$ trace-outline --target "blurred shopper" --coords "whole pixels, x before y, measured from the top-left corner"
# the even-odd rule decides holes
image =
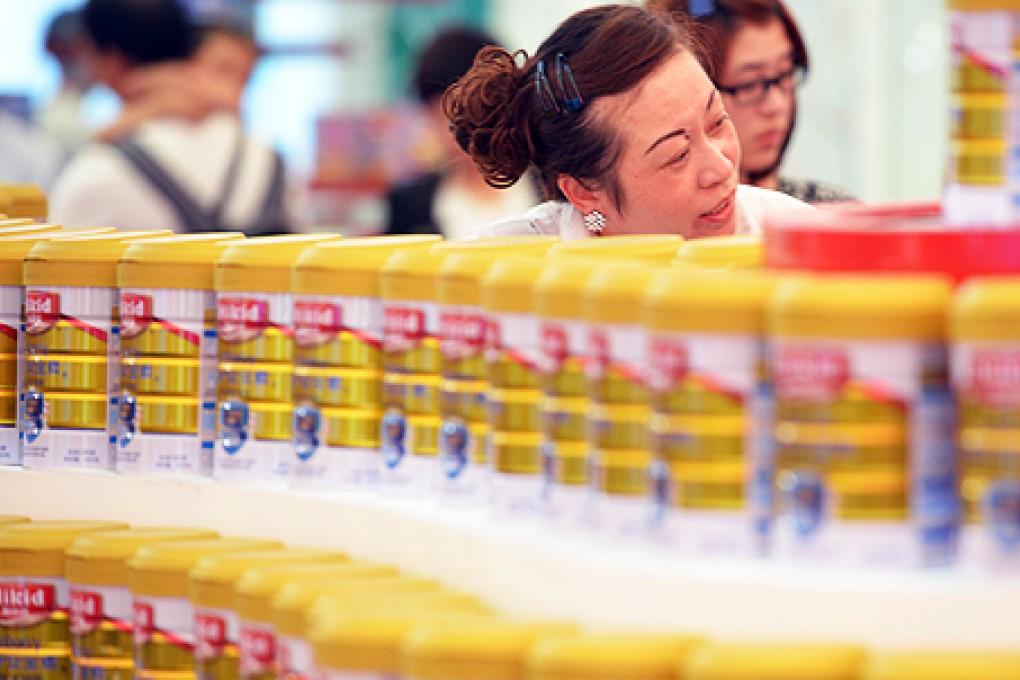
[[[55,97],[40,109],[36,117],[36,124],[61,147],[68,158],[90,141],[93,132],[85,122],[82,112],[82,101],[95,81],[89,67],[88,53],[89,43],[82,21],[80,10],[69,10],[58,13],[51,21],[46,29],[44,44],[46,52],[52,56],[58,65],[60,77],[59,88]]]
[[[88,0],[83,9],[83,20],[92,45],[91,57],[95,75],[122,98],[128,122],[113,142],[88,146],[68,167],[53,192],[51,218],[68,226],[103,224],[125,229],[172,229],[177,232],[239,230],[249,234],[279,233],[291,230],[286,203],[284,164],[277,153],[247,137],[236,114],[237,86],[207,86],[208,70],[194,60],[200,32],[178,0]],[[150,77],[143,88],[138,86],[138,75]],[[153,74],[155,66],[166,67],[165,72]]]
[[[782,192],[810,203],[821,203],[854,200],[853,196],[841,189],[815,180],[788,177],[781,172],[781,166],[795,127],[797,108],[797,89],[807,76],[809,65],[808,53],[797,24],[782,0],[647,0],[651,9],[667,11],[680,18],[695,31],[707,52],[709,70],[738,134],[742,151],[741,182]]]
[[[492,221],[520,213],[538,203],[538,191],[533,181],[525,181],[506,191],[499,191],[489,186],[468,155],[458,147],[449,130],[449,124],[442,111],[442,97],[447,88],[467,72],[481,48],[496,42],[492,37],[478,30],[464,27],[451,27],[438,34],[424,49],[418,59],[412,82],[415,94],[426,110],[441,145],[441,166],[434,171],[414,178],[394,188],[387,197],[389,233],[438,233],[449,239],[464,238],[472,227],[482,222]]]

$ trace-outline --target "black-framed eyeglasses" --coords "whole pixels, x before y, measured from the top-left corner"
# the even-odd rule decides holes
[[[766,98],[771,88],[776,87],[781,91],[788,94],[794,91],[806,79],[807,71],[802,65],[795,65],[788,70],[778,74],[774,77],[757,79],[731,86],[717,85],[717,89],[721,92],[731,96],[738,106],[755,106],[761,104]]]

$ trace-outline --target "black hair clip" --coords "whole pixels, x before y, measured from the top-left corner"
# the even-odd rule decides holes
[[[537,63],[535,79],[537,96],[544,115],[547,119],[555,120],[565,115],[575,113],[581,110],[584,105],[584,100],[572,71],[563,53],[558,53],[556,59],[556,82],[563,100],[558,96],[548,75],[545,60],[541,60]]]

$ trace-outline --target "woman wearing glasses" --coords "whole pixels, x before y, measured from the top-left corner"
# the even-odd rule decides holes
[[[707,49],[712,74],[736,129],[742,149],[741,182],[780,191],[810,203],[818,203],[854,200],[852,196],[840,189],[817,181],[794,179],[781,174],[780,167],[791,138],[796,119],[796,90],[806,77],[809,63],[807,51],[795,20],[781,0],[647,0],[651,9],[673,13],[695,29]]]
[[[537,169],[548,202],[515,219],[475,228],[478,236],[524,233],[555,234],[567,239],[603,234],[677,233],[689,238],[759,231],[765,211],[808,209],[804,204],[777,192],[739,185],[740,146],[722,98],[695,55],[689,36],[675,21],[632,5],[608,5],[581,11],[564,21],[531,57],[492,47],[481,50],[472,69],[445,94],[444,108],[458,143],[473,159],[491,186],[510,187],[532,166]]]

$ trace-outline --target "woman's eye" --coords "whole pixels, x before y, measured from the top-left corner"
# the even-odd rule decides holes
[[[685,150],[676,156],[670,159],[667,163],[668,166],[673,166],[678,165],[684,161],[688,157],[689,153],[689,149]]]
[[[716,122],[713,129],[718,129],[722,127],[729,119],[728,114],[722,114],[720,118]]]

